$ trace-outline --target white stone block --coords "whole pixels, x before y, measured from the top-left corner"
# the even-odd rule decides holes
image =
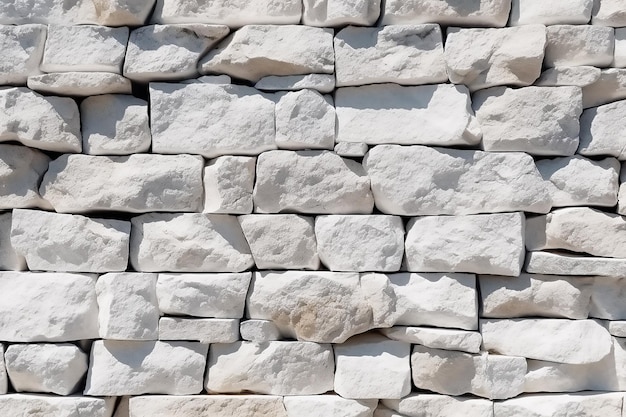
[[[253,208],[252,192],[254,185],[256,158],[252,157],[224,155],[211,160],[204,168],[203,174],[204,194],[204,205],[203,212],[208,213],[246,214],[252,212]]]
[[[158,334],[159,340],[185,340],[198,341],[204,344],[223,343],[232,343],[239,340],[239,320],[235,319],[196,319],[169,317],[163,317],[159,319],[158,328]]]
[[[302,24],[310,26],[323,27],[342,26],[352,24],[356,25],[369,26],[375,25],[381,11],[381,0],[367,0],[363,1],[353,0],[304,0],[303,5]]]
[[[606,327],[608,327],[608,330],[611,335],[617,337],[621,338],[625,338],[626,336],[626,321],[622,321],[618,320],[616,321],[610,321],[606,323]]]
[[[613,60],[614,44],[614,28],[588,25],[555,25],[547,27],[547,39],[544,64],[548,67],[586,65],[604,67],[610,66]]]
[[[369,149],[368,145],[366,143],[358,142],[338,142],[334,147],[334,152],[342,157],[361,158],[366,154]]]
[[[305,75],[267,76],[262,78],[255,84],[255,88],[266,91],[295,91],[305,89],[310,89],[318,91],[321,93],[331,93],[335,88],[335,78],[334,74],[307,74]]]
[[[403,399],[397,400],[383,399],[381,403],[397,412],[409,417],[439,417],[443,416],[450,417],[493,417],[493,406],[491,401],[484,399],[465,397],[457,397],[434,394],[421,393],[417,394],[411,394]]]
[[[5,365],[5,361],[4,357],[5,349],[3,344],[0,344],[0,395],[7,394],[8,388],[8,378]]]
[[[144,0],[140,1],[128,0],[96,0],[92,2],[95,9],[96,20],[98,24],[106,26],[140,26],[144,24],[151,13],[156,0]]]
[[[610,67],[615,67],[622,68],[626,67],[626,28],[616,28],[614,32],[615,38],[614,52],[613,61]]]
[[[39,415],[44,416],[67,417],[110,417],[115,408],[116,399],[111,397],[107,398],[99,398],[75,396],[67,397],[48,395],[22,394],[9,394],[0,396],[0,408],[6,416],[34,416]]]
[[[527,417],[584,416],[621,417],[623,395],[618,393],[584,392],[571,394],[540,394],[524,395],[502,402],[494,403],[494,417],[506,417],[510,416]]]
[[[8,25],[21,25],[33,23],[41,23],[46,24],[50,23],[65,24],[80,24],[97,23],[92,20],[95,14],[95,10],[93,2],[89,1],[75,0],[64,2],[60,2],[45,0],[35,0],[28,3],[19,3],[13,2],[0,4],[0,23]]]
[[[618,277],[599,277],[594,280],[592,289],[590,311],[590,317],[612,320],[626,320],[626,306],[624,302],[624,295],[626,292],[626,278]]]
[[[211,395],[177,396],[156,395],[132,397],[129,402],[129,408],[133,417],[170,417],[174,414],[178,417],[197,417],[204,414],[218,417],[259,417],[263,416],[280,417],[289,417],[283,405],[283,398],[279,396],[244,394],[246,395]]]
[[[593,13],[591,23],[594,25],[605,26],[622,27],[626,26],[626,12],[624,0],[601,0],[594,3]]]
[[[306,396],[292,396],[284,397],[283,401],[288,417],[326,417],[330,416],[345,417],[371,417],[378,402],[376,399],[370,400],[358,400],[348,399],[335,395],[330,394],[326,395]]]
[[[249,320],[242,321],[239,328],[242,340],[261,343],[279,340],[281,339],[280,330],[272,320],[252,319],[247,319]]]
[[[482,340],[481,333],[474,331],[466,331],[460,330],[425,327],[417,327],[396,326],[389,328],[380,329],[380,333],[391,339],[421,345],[430,348],[460,351],[472,353],[479,353]]]
[[[512,0],[511,13],[509,23],[512,26],[516,26],[534,24],[554,25],[565,24],[586,24],[590,22],[594,0],[557,0],[549,2],[542,0]]]
[[[7,212],[5,213],[0,213],[0,270],[20,271],[26,269],[26,262],[23,256],[16,252],[11,243],[10,238],[12,219],[12,212]]]
[[[596,82],[600,79],[602,73],[602,69],[591,66],[562,66],[545,69],[535,83],[536,86],[544,86],[548,87],[563,86],[571,86],[584,87],[592,84]]]
[[[382,21],[383,25],[403,24],[438,23],[448,26],[452,25],[461,26],[486,26],[501,27],[506,25],[511,7],[511,0],[481,0],[460,3],[454,0],[387,0],[384,5]]]
[[[26,24],[17,26],[7,25],[0,25],[0,85],[25,85],[27,80],[28,76],[41,74],[39,67],[42,58],[47,31],[47,27],[39,24]]]
[[[107,72],[58,72],[40,75],[29,76],[27,83],[29,89],[46,94],[53,94],[84,97],[96,95],[109,94],[132,94],[132,86],[130,80],[118,74]]]
[[[615,102],[584,110],[580,119],[580,142],[578,153],[585,156],[599,156],[608,155],[613,156],[621,160],[626,160],[626,139],[620,134],[626,127],[626,100],[620,100]]]
[[[587,108],[601,105],[626,98],[626,69],[614,68],[602,69],[600,77],[596,82],[583,88],[583,108]]]
[[[35,207],[44,208],[51,208],[50,203],[41,197],[39,193],[39,185],[45,172],[48,168],[50,158],[41,152],[24,146],[3,144],[0,144],[0,174],[3,184],[0,190],[0,209],[23,208]]]
[[[566,253],[535,251],[537,252],[528,252],[526,258],[525,271],[532,273],[558,275],[581,275],[618,276],[623,273],[624,268],[626,268],[626,259],[620,259],[582,256],[578,256]]]

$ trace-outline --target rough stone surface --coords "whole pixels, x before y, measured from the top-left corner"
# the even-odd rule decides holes
[[[612,321],[608,322],[608,329],[609,333],[613,336],[622,338],[626,337],[626,321],[621,321],[617,320],[619,321]]]
[[[9,270],[18,271],[26,269],[26,262],[23,256],[16,252],[11,244],[10,237],[12,221],[12,212],[7,212],[5,213],[0,213],[0,270]]]
[[[622,27],[626,26],[626,11],[624,8],[623,0],[602,0],[594,3],[593,13],[591,22],[593,25],[606,26]]]
[[[386,0],[384,6],[382,24],[387,25],[409,23],[413,24],[426,23],[438,23],[443,25],[470,26],[488,26],[501,27],[506,25],[511,7],[511,0],[480,0],[469,2],[458,2],[454,0]]]
[[[131,94],[132,90],[132,86],[130,80],[118,74],[107,72],[59,72],[48,74],[29,76],[27,83],[29,89],[47,94],[54,94],[85,97],[87,96],[107,94]]]
[[[582,97],[580,87],[528,87],[517,89],[502,87],[496,87],[479,92],[474,95],[472,104],[483,133],[483,148],[488,151],[521,151],[536,155],[573,155],[576,151],[579,141],[579,118],[582,112]]]
[[[621,160],[626,160],[626,140],[621,133],[626,126],[626,100],[622,100],[592,108],[586,109],[582,114],[580,120],[580,143],[578,151],[581,155],[593,157],[607,155],[613,156]]]
[[[334,152],[340,156],[344,157],[348,157],[361,158],[366,154],[369,148],[367,144],[360,142],[338,142],[334,148]]]
[[[472,111],[469,93],[466,87],[445,84],[411,87],[404,87],[393,84],[383,84],[360,87],[349,87],[338,89],[335,94],[337,121],[337,141],[373,144],[421,144],[451,146],[456,145],[476,145],[481,139],[481,130]]]
[[[587,65],[601,67],[609,67],[613,59],[614,37],[613,28],[587,25],[555,25],[547,27],[547,39],[544,64],[548,67],[566,66]]]
[[[626,320],[626,306],[624,302],[624,295],[626,292],[626,279],[621,277],[605,277],[594,280],[591,297],[590,316],[597,318],[613,320]]]
[[[5,349],[3,344],[0,344],[0,395],[7,394],[8,388],[8,378],[5,365],[5,361],[4,357]]]
[[[494,416],[539,417],[572,416],[584,416],[601,415],[607,417],[621,417],[623,396],[616,393],[604,393],[587,392],[583,393],[550,395],[552,394],[541,394],[525,395],[502,402],[494,403]]]
[[[93,4],[97,21],[98,24],[108,26],[138,26],[144,24],[151,13],[156,0],[132,1],[134,0],[94,0]]]
[[[256,158],[252,157],[226,155],[211,160],[204,168],[203,174],[204,194],[204,205],[203,212],[208,213],[246,214],[252,212],[253,208],[252,192],[254,185]]]
[[[403,147],[395,145],[380,145],[370,149],[362,164],[370,178],[377,208],[385,213],[410,216],[421,215],[451,215],[519,211],[546,213],[552,207],[546,184],[539,174],[531,157],[521,153],[502,153],[434,148],[419,146]]]
[[[613,67],[623,68],[626,67],[626,28],[616,28],[614,32],[615,38],[614,52],[613,61],[611,65]]]
[[[374,410],[377,404],[377,400],[357,400],[347,399],[337,395],[327,394],[329,395],[305,396],[294,396],[284,397],[283,401],[288,417],[326,417],[330,416],[349,417],[371,417]]]
[[[302,23],[309,26],[323,27],[336,26],[342,26],[352,24],[366,26],[374,26],[381,12],[381,0],[367,0],[363,1],[347,0],[303,0],[304,9],[302,17]]]
[[[565,24],[586,24],[590,21],[591,17],[594,0],[556,0],[548,3],[541,0],[512,0],[511,14],[509,24],[515,26],[534,24],[554,25]]]
[[[174,414],[178,417],[197,417],[204,414],[218,417],[258,417],[262,416],[283,417],[292,417],[285,412],[282,397],[278,396],[245,394],[247,395],[213,395],[179,396],[144,396],[132,397],[129,402],[129,408],[133,417],[170,417]]]
[[[578,256],[566,253],[536,251],[534,252],[528,252],[526,258],[525,271],[532,273],[558,275],[587,275],[610,276],[617,276],[621,275],[626,267],[626,259],[602,258],[598,257]]]
[[[400,400],[395,400],[385,399],[380,402],[386,406],[408,417],[438,417],[442,416],[451,417],[493,417],[493,407],[492,402],[484,399],[461,397],[457,397],[433,394],[420,393],[418,394],[412,394]]]
[[[321,93],[329,93],[333,91],[335,87],[335,78],[334,74],[305,74],[307,75],[267,76],[262,78],[255,84],[255,88],[266,91],[295,91],[305,89],[310,89],[318,91]]]
[[[0,209],[23,208],[35,207],[44,208],[51,208],[50,203],[41,197],[38,189],[43,175],[48,168],[48,164],[51,160],[46,155],[36,150],[23,146],[0,144],[0,180],[3,184],[0,188]]]
[[[280,330],[273,321],[269,320],[254,319],[250,319],[241,322],[239,327],[241,338],[246,341],[261,343],[279,340],[281,339]]]
[[[239,340],[239,320],[233,319],[197,319],[166,317],[161,317],[158,323],[158,334],[159,340],[185,340],[198,341],[204,344],[223,343],[232,343]]]
[[[417,327],[395,326],[393,327],[379,330],[382,334],[391,339],[425,346],[430,348],[460,351],[472,353],[479,353],[482,340],[480,332],[474,332],[459,330],[424,327]]]
[[[601,69],[591,66],[560,66],[546,69],[535,83],[536,86],[545,86],[549,87],[560,86],[571,86],[584,87],[592,84],[596,82],[600,79],[602,73]],[[585,98],[583,94],[583,100]]]
[[[39,24],[27,24],[17,26],[5,25],[0,25],[0,58],[0,84],[5,85],[25,85],[27,80],[28,76],[41,74],[39,67],[42,58],[47,31],[47,27]]]
[[[0,407],[7,416],[32,416],[79,417],[110,417],[114,410],[116,401],[115,398],[100,398],[73,396],[71,397],[63,397],[47,395],[19,394],[9,394],[0,396]]]

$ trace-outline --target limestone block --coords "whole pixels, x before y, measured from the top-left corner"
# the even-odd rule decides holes
[[[372,212],[374,200],[370,188],[370,180],[358,162],[340,157],[330,151],[294,151],[279,150],[265,152],[257,158],[256,182],[253,195],[256,213],[272,213],[289,212],[331,214],[367,214]]]
[[[0,344],[0,395],[7,394],[8,388],[8,378],[5,365],[5,361],[4,357],[5,349],[3,344]]]
[[[587,86],[583,89],[583,108],[587,108],[602,105],[617,100],[621,100],[626,98],[626,69],[614,68],[608,68],[601,71],[600,78],[595,82]]]
[[[407,417],[405,416],[407,415],[398,413],[386,407],[380,403],[379,404],[375,410],[374,409],[373,417]]]
[[[591,296],[590,317],[612,320],[626,320],[626,306],[624,302],[624,295],[626,292],[626,279],[621,277],[597,277],[593,283]]]
[[[40,24],[26,24],[17,26],[7,25],[0,25],[0,85],[25,85],[27,80],[28,76],[41,74],[39,67],[42,58],[47,31],[47,27]]]
[[[254,342],[261,343],[279,340],[281,339],[280,330],[273,321],[269,320],[254,319],[250,319],[241,322],[239,327],[241,338],[244,340]]]
[[[580,119],[580,142],[578,153],[585,156],[597,156],[608,155],[613,156],[621,160],[626,160],[626,140],[621,133],[626,126],[626,100],[620,100],[615,102],[584,110]]]
[[[140,26],[144,24],[151,13],[156,0],[144,0],[140,1],[126,0],[92,0],[95,11],[96,19],[98,24],[108,26]]]
[[[391,339],[425,346],[430,348],[460,351],[472,353],[479,353],[482,339],[480,332],[475,332],[451,329],[445,329],[426,327],[417,327],[395,326],[390,328],[379,329],[382,334]]]
[[[317,243],[315,235],[313,218],[292,214],[255,214],[242,216],[238,218],[244,234],[249,244],[257,269],[318,269],[320,265],[317,248]]]
[[[26,3],[16,2],[8,2],[0,4],[0,24],[13,25],[21,25],[33,23],[51,24],[82,24],[97,23],[94,18],[95,12],[93,3],[89,1],[74,0],[70,1],[62,2],[47,0],[35,0]]]
[[[351,417],[371,417],[373,412],[377,405],[378,400],[356,400],[348,399],[335,395],[330,394],[326,395],[306,396],[288,396],[283,399],[285,409],[289,417],[326,417],[330,416]]]
[[[626,28],[616,28],[614,32],[615,38],[614,52],[613,61],[611,65],[613,67],[623,68],[626,67]]]
[[[545,54],[545,65],[549,67],[564,66],[587,65],[601,67],[605,67],[609,66],[613,60],[614,40],[614,28],[588,25],[555,25],[547,27],[547,40]]]
[[[302,24],[310,26],[322,27],[343,26],[352,24],[356,25],[369,26],[375,25],[381,11],[381,0],[375,0],[357,1],[353,0],[303,0],[303,7]]]
[[[17,392],[44,392],[62,395],[68,395],[75,392],[87,371],[88,365],[88,356],[73,344],[65,343],[63,344],[12,344],[6,350],[5,355],[6,369],[12,385]]]
[[[380,398],[399,399],[409,394],[411,390],[410,351],[410,344],[388,339],[382,336],[374,334],[367,334],[354,337],[345,343],[334,345],[336,369],[335,374],[334,389],[336,393],[345,398],[360,399],[375,399]]]
[[[93,343],[84,395],[99,396],[138,395],[147,393],[177,395],[196,394],[202,392],[202,382],[206,361],[208,345],[195,342],[130,341],[106,341],[98,340]]]
[[[584,87],[592,84],[596,82],[601,78],[602,69],[591,66],[561,66],[546,69],[535,83],[536,86],[544,86],[548,87],[563,86],[571,86]],[[583,94],[583,103],[585,97]]]
[[[494,403],[494,417],[501,417],[513,416],[520,417],[541,417],[572,416],[576,415],[583,416],[601,415],[607,417],[621,417],[623,396],[618,393],[606,393],[584,392],[569,394],[540,394],[524,395],[501,402]]]
[[[9,394],[0,396],[0,408],[6,416],[21,416],[25,415],[32,416],[78,417],[110,417],[115,408],[116,399],[111,397],[107,398],[99,398],[75,396],[64,397],[49,395],[21,394]]]
[[[200,274],[170,274],[160,273],[157,280],[156,291],[160,311],[164,314],[193,316],[197,317],[228,318],[238,319],[243,317],[246,296],[251,278],[251,273],[222,273]]]
[[[594,25],[605,26],[622,27],[626,26],[626,11],[624,8],[624,4],[623,0],[601,0],[594,3],[591,23]]]
[[[322,263],[332,271],[375,271],[392,272],[400,270],[404,252],[404,229],[402,218],[397,216],[375,215],[329,215],[315,217],[315,233],[317,241],[319,256]]]
[[[331,96],[322,96],[318,91],[304,89],[299,91],[287,93],[281,96],[276,104],[276,143],[279,148],[292,150],[307,149],[333,149],[335,141],[335,110]]]
[[[197,78],[181,80],[180,83],[192,84],[195,83],[203,83],[212,84],[227,85],[232,83],[232,80],[230,76],[223,74],[219,75],[206,75],[197,77]]]
[[[477,0],[469,2],[458,2],[454,0],[385,0],[381,25],[403,24],[438,23],[443,25],[470,26],[486,26],[501,27],[506,25],[511,7],[511,0]]]
[[[349,87],[338,89],[335,96],[337,119],[337,141],[376,144],[392,143],[399,144],[420,144],[450,146],[455,145],[473,145],[479,143],[481,136],[481,130],[472,111],[467,87],[445,84],[409,87],[404,87],[393,84],[383,84],[359,87]]]
[[[617,337],[623,338],[626,337],[626,321],[610,321],[606,323],[605,323],[608,330],[611,335]]]
[[[132,86],[130,80],[118,74],[107,72],[57,72],[48,74],[29,76],[27,82],[28,88],[35,91],[50,94],[85,97],[94,95],[111,94],[132,94]]]
[[[573,155],[576,151],[579,141],[579,118],[582,112],[582,96],[580,88],[568,86],[558,87],[533,87],[518,88],[496,87],[477,92],[473,97],[473,107],[483,132],[483,148],[487,151],[521,151],[537,155]]]
[[[537,170],[533,160],[529,155],[522,153],[488,152],[434,148],[419,146],[404,147],[395,145],[381,145],[371,148],[362,163],[370,179],[377,208],[384,213],[410,216],[425,215],[451,215],[521,211],[545,213],[549,211],[551,204],[547,186]]]
[[[406,248],[406,266],[408,271],[425,272],[467,272],[518,276],[524,261],[525,250],[524,243],[524,232],[525,218],[523,213],[508,213],[504,214],[492,214],[457,216],[432,216],[411,218],[407,225]]]
[[[208,213],[246,214],[252,212],[253,208],[252,192],[254,185],[256,158],[252,157],[224,155],[211,160],[204,168],[203,174],[204,194],[204,205],[203,212]]]
[[[159,153],[188,153],[199,154],[207,158],[214,158],[218,156],[231,154],[246,155],[255,155],[267,150],[276,148],[275,141],[274,102],[257,90],[250,87],[235,85],[217,85],[204,83],[178,84],[152,83],[150,89],[151,129],[153,141],[152,151]]]
[[[334,148],[334,152],[340,156],[345,157],[358,158],[362,158],[366,154],[369,149],[368,145],[364,143],[360,142],[338,142]]]
[[[129,402],[129,408],[133,417],[170,417],[174,415],[181,417],[197,417],[204,414],[218,417],[258,417],[262,416],[283,417],[289,417],[285,410],[282,397],[278,396],[244,394],[246,395],[206,395],[184,396],[146,396],[132,397]]]
[[[417,394],[412,394],[399,400],[382,399],[382,404],[408,417],[438,417],[442,416],[451,417],[493,417],[493,406],[491,401],[485,399],[466,397],[457,397],[434,394],[421,393]]]
[[[579,24],[583,25],[590,22],[594,0],[559,0],[547,2],[540,0],[512,0],[511,13],[509,24],[512,26],[516,26],[532,24],[557,25],[562,24]]]
[[[233,319],[196,319],[169,317],[163,317],[159,319],[158,328],[158,334],[159,340],[185,340],[198,341],[204,344],[221,343],[232,343],[239,340],[239,320]]]
[[[38,190],[42,177],[48,168],[50,158],[38,151],[24,146],[0,144],[0,180],[3,184],[0,190],[0,209],[23,208],[35,207],[44,208],[51,208],[50,203],[41,197]]]
[[[15,250],[25,257],[28,267],[32,270],[41,270],[73,272],[113,272],[126,270],[128,264],[130,225],[127,221],[91,218],[79,215],[61,214],[35,210],[15,209],[12,218],[11,243]]]
[[[66,26],[53,24],[48,26],[48,33],[40,69],[45,72],[65,72],[72,71],[121,73],[129,35],[128,27],[112,28],[101,26],[84,25],[78,26]]]
[[[245,391],[262,394],[283,395],[309,395],[320,394],[333,390],[333,377],[334,367],[333,352],[330,345],[305,342],[274,341],[260,344],[252,342],[238,342],[231,344],[213,344],[209,352],[209,360],[207,377],[205,386],[209,393],[237,393]]]
[[[34,273],[0,272],[0,340],[12,342],[59,342],[86,339],[94,339],[98,337],[98,309],[95,290],[95,278],[89,275],[58,273]]]
[[[393,83],[410,85],[442,83],[448,81],[443,53],[443,45],[441,29],[435,24],[426,24],[422,25],[396,25],[380,27],[363,27],[349,26],[338,32],[334,39],[337,86],[354,86],[377,83]]]
[[[178,214],[166,213],[151,213],[132,218],[132,233],[130,245],[130,260],[135,270],[147,272],[169,271],[174,272],[241,272],[253,266],[254,262],[249,248],[236,217],[222,214],[185,213]]]
[[[300,75],[314,73],[334,73],[333,30],[295,25],[249,25],[243,27],[232,34],[219,44],[200,60],[199,68],[201,73],[224,73],[233,77],[255,82],[268,75]]]
[[[0,213],[0,270],[11,270],[18,271],[26,269],[26,262],[23,256],[16,252],[11,244],[10,237],[12,221],[12,212],[6,212],[4,213]]]
[[[131,32],[123,68],[124,76],[132,80],[143,82],[158,80],[174,80],[198,77],[197,64],[201,56],[229,33],[228,27],[221,25],[191,24],[180,24],[178,25],[153,25],[140,27]]]
[[[318,91],[321,93],[331,93],[335,88],[335,74],[305,74],[307,75],[267,76],[262,78],[255,84],[255,88],[266,91],[295,91],[305,89],[310,89]]]
[[[522,356],[528,358],[563,363],[578,364],[593,363],[601,360],[609,354],[612,348],[611,336],[603,326],[592,320],[543,319],[490,319],[481,320],[481,330],[483,338],[483,349],[496,353],[506,355]]]
[[[539,251],[534,252],[528,252],[526,258],[525,270],[531,273],[561,275],[582,275],[617,276],[621,275],[626,267],[626,259],[605,258],[584,256],[578,256],[567,253],[558,253]]]
[[[80,123],[78,107],[73,99],[49,96],[45,97],[24,87],[0,89],[0,142],[9,141],[16,141],[30,147],[57,152],[81,152],[81,142]]]
[[[459,28],[448,28],[444,55],[448,75],[452,83],[466,85],[472,91],[500,85],[529,86],[540,76],[546,41],[546,28],[542,25],[533,25],[512,28],[492,29],[471,28],[467,29]]]

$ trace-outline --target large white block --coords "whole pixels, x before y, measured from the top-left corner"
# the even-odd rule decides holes
[[[626,139],[620,134],[626,127],[626,100],[622,100],[584,110],[580,119],[580,143],[578,151],[581,155],[590,157],[607,155],[616,157],[620,160],[626,160]]]
[[[84,97],[96,95],[109,94],[132,94],[132,86],[130,80],[119,74],[108,72],[56,72],[40,75],[29,76],[27,83],[28,88],[42,93]]]
[[[584,65],[603,67],[610,66],[613,60],[614,40],[614,28],[588,25],[555,25],[547,27],[547,39],[545,55],[545,66],[550,67]]]
[[[35,207],[44,208],[51,208],[50,203],[41,197],[38,188],[44,174],[48,168],[50,158],[41,152],[24,146],[3,144],[0,144],[0,174],[3,184],[0,190],[0,209],[23,208]]]
[[[501,27],[506,25],[511,7],[511,0],[477,0],[469,2],[458,2],[454,0],[386,0],[384,6],[382,24],[387,25],[410,23],[414,24],[435,22],[444,25],[469,26],[486,26]]]
[[[560,67],[547,68],[535,83],[536,86],[544,86],[548,87],[563,86],[573,86],[584,87],[592,84],[596,82],[600,79],[602,73],[602,69],[591,66],[558,66]],[[585,98],[583,94],[583,103]]]
[[[27,24],[18,26],[8,25],[0,25],[0,85],[25,85],[27,80],[28,76],[41,74],[39,67],[42,58],[47,31],[47,27],[39,24]]]
[[[340,26],[351,24],[370,26],[375,24],[381,11],[381,0],[304,0],[303,5],[302,22],[304,25],[321,27]]]
[[[204,414],[219,417],[259,417],[263,416],[282,417],[290,417],[285,410],[282,397],[278,396],[246,394],[244,395],[202,395],[186,396],[156,395],[132,397],[129,401],[129,409],[133,417],[170,417],[174,414],[178,417],[197,417]]]
[[[443,416],[450,417],[493,417],[493,406],[491,401],[484,399],[465,397],[457,397],[434,394],[420,393],[418,394],[412,394],[399,400],[384,399],[380,402],[386,406],[409,417],[439,417]]]
[[[501,402],[494,403],[494,417],[506,417],[510,416],[523,417],[544,417],[567,416],[589,416],[622,417],[622,409],[623,395],[618,393],[606,393],[590,391],[572,394],[542,394],[524,395]]]
[[[16,394],[0,395],[0,408],[6,416],[39,416],[72,417],[110,417],[115,410],[116,399],[111,397],[107,398],[82,397],[80,396],[62,397],[54,395]]]
[[[246,214],[252,212],[253,208],[252,190],[254,186],[256,158],[252,157],[226,155],[215,158],[205,165],[203,172],[204,196],[203,212],[208,213]]]
[[[307,74],[305,75],[267,76],[262,78],[255,84],[255,88],[265,91],[296,91],[304,89],[310,89],[318,91],[321,93],[331,93],[335,88],[335,74]]]
[[[586,24],[590,22],[594,0],[556,0],[548,2],[541,0],[512,0],[511,13],[509,23],[512,26],[535,24],[553,25],[558,24]]]

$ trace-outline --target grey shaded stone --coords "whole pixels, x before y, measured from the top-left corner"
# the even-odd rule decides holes
[[[466,331],[460,330],[425,327],[417,327],[396,326],[389,328],[380,329],[380,333],[391,339],[421,345],[430,348],[460,351],[472,353],[479,353],[482,340],[481,333],[474,331]]]
[[[626,259],[603,258],[599,257],[578,256],[567,253],[537,251],[527,252],[526,263],[524,269],[528,272],[532,273],[558,275],[580,275],[619,276],[626,267]]]
[[[10,239],[12,220],[12,212],[6,212],[4,213],[0,213],[0,270],[7,270],[18,271],[26,269],[26,262],[23,256],[16,252],[11,243]]]
[[[204,344],[223,343],[232,343],[239,340],[239,320],[235,319],[197,319],[169,317],[161,317],[158,324],[158,336],[159,340],[185,340],[198,341]]]
[[[280,330],[272,320],[252,319],[248,319],[240,323],[240,333],[243,340],[260,343],[281,340]]]
[[[0,395],[7,394],[8,388],[8,378],[6,370],[4,357],[5,349],[3,344],[0,344]]]
[[[591,66],[561,66],[546,69],[535,83],[536,86],[545,86],[549,87],[562,86],[570,86],[585,87],[594,83],[600,79],[602,71],[601,69]],[[583,94],[583,102],[585,97]]]
[[[368,144],[360,142],[338,142],[334,147],[334,152],[340,156],[343,157],[361,158],[366,154],[369,149]]]
[[[51,204],[39,195],[39,185],[50,161],[49,157],[39,151],[24,146],[0,144],[0,180],[3,184],[0,188],[0,209],[4,209],[38,207],[47,209],[51,208]]]
[[[93,0],[93,5],[95,12],[97,23],[101,25],[110,26],[140,26],[144,24],[151,13],[156,0],[145,0],[141,1],[125,0]]]
[[[443,25],[470,26],[486,26],[501,27],[506,25],[511,7],[511,0],[478,0],[460,3],[454,0],[386,0],[381,24],[386,25],[410,23],[414,24],[425,23],[439,23]]]
[[[42,58],[47,31],[47,27],[39,24],[26,24],[17,26],[7,25],[0,25],[0,73],[0,85],[25,85],[27,80],[28,76],[41,74],[39,67]]]
[[[567,394],[540,394],[524,395],[502,402],[494,403],[494,416],[539,417],[567,416],[577,414],[581,416],[590,415],[601,415],[607,417],[621,417],[623,396],[617,393],[608,393],[584,392],[583,393]]]
[[[334,74],[307,74],[305,75],[267,76],[262,78],[255,84],[255,88],[265,91],[295,91],[303,89],[310,89],[318,91],[321,93],[331,93],[335,88],[335,78]]]
[[[564,66],[587,65],[601,67],[605,67],[610,66],[613,60],[614,34],[613,28],[587,25],[554,25],[547,27],[547,39],[544,64],[548,67]]]
[[[132,86],[130,80],[118,74],[107,72],[57,72],[47,74],[31,76],[28,77],[27,84],[29,89],[48,94],[54,94],[83,97],[106,94],[132,94]]]
[[[626,278],[618,277],[599,277],[594,280],[592,288],[590,311],[590,317],[612,320],[626,320],[626,306],[624,302],[624,297],[626,293]]]
[[[129,407],[133,417],[170,417],[175,414],[179,417],[197,417],[203,414],[225,417],[258,417],[262,416],[283,417],[289,417],[283,406],[283,399],[279,396],[246,394],[242,395],[213,395],[180,396],[162,395],[141,396],[130,398]]]
[[[337,26],[342,26],[350,24],[370,26],[375,24],[381,11],[381,0],[367,0],[363,1],[347,0],[304,0],[303,5],[302,24],[310,26],[322,27]]]
[[[622,68],[626,67],[626,28],[617,28],[614,30],[615,40],[613,60],[611,66],[614,67]]]
[[[614,68],[602,69],[599,79],[595,82],[584,87],[583,90],[583,108],[598,106],[626,98],[626,69]]]

